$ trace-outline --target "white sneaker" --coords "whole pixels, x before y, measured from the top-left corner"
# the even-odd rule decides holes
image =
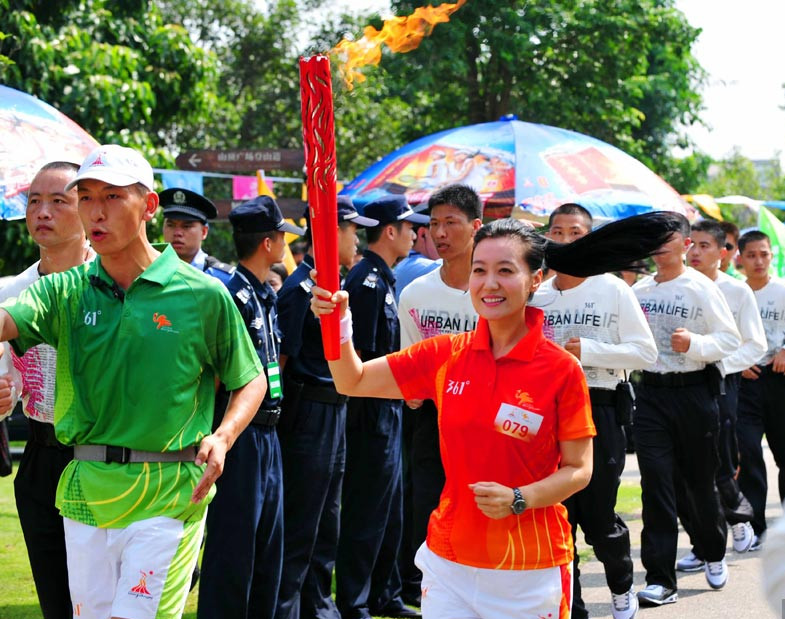
[[[681,559],[676,562],[676,571],[687,572],[696,572],[704,569],[705,563],[702,559],[700,559],[691,551]]]
[[[636,615],[639,607],[638,600],[632,587],[629,591],[622,594],[612,594],[612,615],[614,619],[633,619]]]
[[[673,589],[668,589],[661,585],[652,584],[647,586],[641,591],[637,595],[640,604],[648,606],[659,606],[665,604],[675,603],[678,599],[678,593]]]
[[[729,573],[725,559],[718,562],[707,562],[705,569],[705,574],[708,584],[714,589],[720,589],[724,587],[728,581]]]
[[[747,552],[750,548],[754,539],[754,532],[752,527],[748,522],[733,524],[730,530],[732,530],[733,546],[734,551],[741,553]]]

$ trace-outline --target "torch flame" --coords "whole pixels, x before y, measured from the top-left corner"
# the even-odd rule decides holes
[[[361,82],[366,78],[358,69],[369,64],[378,65],[381,58],[381,45],[385,44],[394,52],[404,53],[416,49],[424,37],[429,36],[436,24],[449,22],[449,16],[463,6],[467,0],[459,0],[454,3],[444,3],[435,7],[431,6],[419,7],[410,16],[398,16],[385,20],[381,32],[372,26],[365,26],[363,37],[356,41],[349,40],[345,38],[333,48],[332,53],[337,54],[339,61],[339,71],[347,86],[351,91],[354,81]]]

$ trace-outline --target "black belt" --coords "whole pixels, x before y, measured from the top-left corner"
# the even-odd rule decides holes
[[[133,463],[182,462],[193,462],[197,453],[197,448],[193,446],[172,452],[155,452],[131,449],[126,447],[106,445],[75,445],[74,450],[74,460],[124,464]]]
[[[592,405],[616,406],[616,390],[597,388],[589,388],[590,401]]]
[[[281,413],[280,407],[276,408],[270,409],[259,409],[250,423],[254,425],[273,427],[278,423]]]
[[[39,445],[47,447],[56,447],[62,449],[68,449],[68,447],[59,442],[56,437],[53,424],[38,421],[28,418],[29,436],[30,441]]]
[[[681,387],[702,385],[708,383],[708,378],[706,370],[695,371],[682,373],[675,372],[667,373],[659,373],[644,371],[642,373],[642,381],[644,385],[659,387]]]
[[[347,402],[348,397],[337,392],[334,387],[326,385],[318,385],[303,383],[300,397],[317,402],[335,405],[341,405]]]

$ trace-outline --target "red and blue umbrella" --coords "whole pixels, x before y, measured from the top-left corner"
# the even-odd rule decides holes
[[[578,202],[599,219],[616,219],[656,210],[676,211],[691,216],[692,209],[673,188],[639,161],[615,147],[589,136],[565,129],[504,118],[498,121],[450,129],[415,140],[385,157],[370,167],[345,186],[340,194],[350,196],[358,208],[386,193],[405,194],[412,205],[424,203],[437,188],[453,183],[468,184],[478,191],[485,205],[485,214],[489,217],[504,217],[513,213],[522,216],[546,217],[556,207],[567,202]]]
[[[16,219],[24,217],[27,201],[27,191],[36,172],[45,163],[58,160],[80,163],[98,143],[80,126],[50,105],[34,97],[15,89],[0,85],[0,219]]]

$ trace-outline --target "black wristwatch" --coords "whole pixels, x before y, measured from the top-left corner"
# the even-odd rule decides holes
[[[514,500],[511,506],[512,514],[518,515],[522,513],[526,508],[526,502],[520,491],[518,487],[513,487]]]

